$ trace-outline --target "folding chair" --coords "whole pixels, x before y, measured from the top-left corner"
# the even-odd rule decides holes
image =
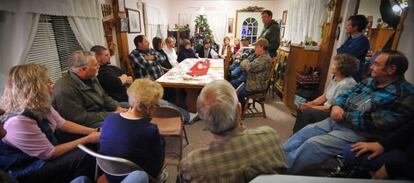
[[[85,146],[81,144],[80,144],[76,146],[88,154],[96,158],[97,164],[96,170],[95,173],[95,180],[97,180],[97,178],[98,168],[99,168],[104,172],[107,174],[114,176],[126,176],[132,172],[137,170],[146,172],[143,169],[136,164],[126,159],[122,158],[103,155],[93,151]],[[158,179],[155,178],[151,176],[147,173],[148,176],[150,180],[150,182],[158,182]]]

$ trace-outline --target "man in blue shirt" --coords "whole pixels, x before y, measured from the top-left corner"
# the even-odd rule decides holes
[[[404,79],[404,74],[408,67],[408,60],[403,54],[397,51],[386,51],[376,58],[375,62],[371,67],[371,72],[372,78],[370,78],[344,93],[338,96],[336,102],[332,105],[330,117],[320,122],[306,126],[295,134],[283,145],[288,159],[288,172],[292,174],[298,174],[305,168],[310,166],[319,164],[329,158],[341,153],[344,146],[350,144],[360,141],[373,140],[377,140],[389,134],[414,117],[414,86]]]
[[[359,65],[358,72],[353,76],[356,81],[359,82],[363,79],[365,59],[367,53],[370,48],[370,44],[368,38],[364,35],[364,31],[367,25],[368,21],[364,15],[355,15],[348,18],[346,25],[346,32],[350,35],[346,41],[337,49],[337,54],[346,53],[354,56],[360,61]]]

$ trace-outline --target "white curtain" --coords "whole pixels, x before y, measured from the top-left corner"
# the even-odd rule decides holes
[[[214,41],[218,44],[221,44],[223,39],[227,34],[227,16],[226,14],[216,13],[206,13],[207,22],[210,27],[211,30],[214,37]],[[190,36],[193,36],[195,23],[195,19],[199,16],[199,13],[193,12],[195,13],[179,13],[179,17],[178,22],[179,25],[187,25],[187,23],[190,27]]]
[[[321,37],[322,25],[321,19],[323,16],[323,14],[327,0],[290,0],[289,3],[287,21],[287,26],[285,32],[285,36],[287,40],[289,40],[293,43],[297,43],[304,42],[306,37],[311,37],[313,41],[319,42]]]
[[[68,17],[68,20],[72,30],[81,47],[85,50],[90,50],[91,47],[95,45],[106,45],[106,42],[104,36],[104,32],[101,18],[78,17]]]
[[[40,15],[39,14],[19,12],[12,12],[4,11],[0,10],[0,62],[0,72],[5,75],[12,66],[24,63],[31,47],[33,42],[34,37],[36,33]]]
[[[102,15],[100,7],[100,0],[20,0],[0,0],[0,72],[6,74],[9,68],[15,65],[25,63],[27,55],[31,47],[36,32],[40,14],[60,16],[67,16],[74,32],[83,49],[88,49],[92,46],[90,45],[99,44],[105,45],[102,21]]]
[[[145,5],[146,21],[146,30],[147,36],[150,40],[151,44],[153,44],[151,40],[155,37],[165,38],[167,37],[167,33],[168,25],[166,15],[157,8],[149,5],[147,5],[146,7]]]

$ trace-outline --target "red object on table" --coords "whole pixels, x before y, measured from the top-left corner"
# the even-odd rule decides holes
[[[210,66],[210,62],[207,58],[204,62],[204,63],[200,61],[196,62],[187,73],[188,75],[195,76],[199,76],[206,75]],[[199,68],[199,64],[203,65],[202,66],[202,68]]]

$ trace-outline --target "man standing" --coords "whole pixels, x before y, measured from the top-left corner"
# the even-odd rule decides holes
[[[319,164],[329,158],[341,153],[344,146],[360,141],[373,140],[377,140],[388,135],[404,124],[414,117],[414,86],[404,79],[404,74],[408,67],[408,60],[403,54],[397,51],[386,51],[377,57],[371,68],[371,73],[372,77],[358,84],[344,93],[339,95],[331,108],[331,117],[319,122],[308,125],[296,133],[283,145],[288,158],[288,172],[292,174],[297,174],[308,167]]]
[[[91,51],[95,53],[95,57],[97,61],[100,66],[97,78],[105,91],[111,97],[119,102],[128,102],[128,97],[126,94],[126,88],[125,84],[131,84],[133,80],[132,77],[128,76],[122,72],[120,68],[116,67],[117,66],[110,65],[110,54],[108,49],[100,45],[96,45],[91,48]]]
[[[68,59],[69,72],[56,82],[52,96],[52,105],[65,119],[76,122],[82,122],[82,125],[90,127],[100,127],[103,120],[107,115],[113,112],[121,112],[127,110],[119,106],[119,103],[107,95],[96,78],[99,69],[99,65],[93,53],[88,51],[75,51]]]
[[[169,37],[165,39],[165,43],[166,43],[165,47],[163,49],[166,54],[168,58],[168,60],[171,66],[174,67],[178,65],[177,58],[177,56],[175,48],[174,49],[175,43],[175,39],[173,37]]]
[[[338,54],[346,53],[355,56],[359,60],[359,64],[358,71],[353,76],[356,81],[359,82],[363,79],[365,60],[366,55],[370,47],[369,41],[367,37],[363,33],[368,23],[367,18],[363,15],[356,15],[349,17],[346,23],[346,32],[350,35],[348,39],[336,50]]]
[[[264,10],[261,14],[262,20],[264,24],[264,28],[261,33],[258,39],[263,38],[267,39],[269,43],[269,44],[266,48],[266,49],[269,53],[269,54],[272,58],[276,56],[277,54],[277,50],[280,44],[280,27],[278,23],[274,20],[272,18],[272,12],[269,10]]]
[[[145,35],[139,35],[134,38],[134,43],[136,47],[129,55],[132,61],[133,61],[135,78],[150,78],[151,80],[155,80],[162,76],[164,73],[164,71],[158,61],[157,55],[154,50],[149,48],[149,43]]]
[[[188,156],[183,159],[180,164],[180,173],[184,182],[248,182],[258,176],[264,174],[272,174],[283,173],[286,169],[286,158],[276,133],[272,128],[265,126],[253,129],[245,129],[241,123],[241,106],[237,99],[235,90],[225,79],[208,83],[202,90],[197,101],[197,109],[199,116],[205,124],[205,127],[213,134],[214,139],[207,147],[190,152]]]

